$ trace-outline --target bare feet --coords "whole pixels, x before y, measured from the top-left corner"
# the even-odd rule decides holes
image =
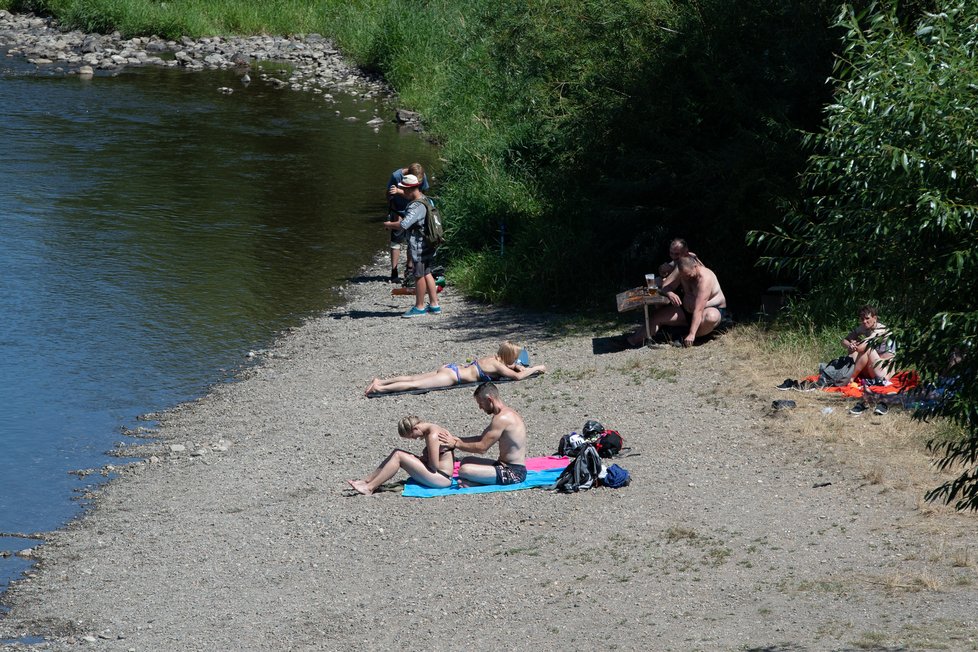
[[[366,397],[372,393],[377,391],[377,386],[379,379],[375,377],[367,387],[364,393]]]
[[[368,483],[362,480],[347,480],[348,484],[355,490],[359,493],[363,495],[372,495],[373,491],[369,488]]]

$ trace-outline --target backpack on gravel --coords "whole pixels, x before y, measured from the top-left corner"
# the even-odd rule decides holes
[[[597,451],[593,445],[587,443],[578,453],[576,457],[564,470],[557,479],[552,489],[565,493],[571,493],[589,489],[597,484],[599,476],[602,472],[602,463]]]

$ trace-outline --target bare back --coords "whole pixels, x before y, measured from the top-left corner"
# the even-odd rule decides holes
[[[505,463],[521,465],[525,464],[528,439],[525,424],[521,416],[514,410],[505,406],[499,413],[494,415],[487,430],[500,429],[501,433],[498,440],[499,453],[498,460]]]

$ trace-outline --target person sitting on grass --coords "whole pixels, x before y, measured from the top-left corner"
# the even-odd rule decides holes
[[[887,384],[895,372],[893,364],[885,362],[895,357],[896,345],[887,328],[878,321],[878,309],[872,305],[864,305],[859,310],[859,324],[842,340],[842,344],[855,364],[852,377],[857,378],[861,376],[876,381],[880,384]]]
[[[454,385],[503,379],[520,380],[538,373],[544,373],[547,368],[543,365],[524,367],[517,362],[522,348],[508,341],[502,343],[494,356],[481,358],[467,364],[449,363],[434,371],[420,374],[400,376],[384,379],[374,378],[365,390],[367,396],[389,393],[415,390],[448,388]]]
[[[852,379],[864,378],[878,385],[888,385],[896,370],[890,361],[895,357],[896,344],[886,326],[879,322],[877,308],[872,305],[864,305],[858,311],[859,323],[841,342],[849,357],[853,360]],[[814,381],[804,380],[800,381],[789,378],[775,387],[782,391],[792,389],[806,391],[825,387],[822,379]]]
[[[347,480],[348,484],[360,494],[371,495],[383,484],[395,476],[398,471],[402,469],[418,483],[430,488],[446,488],[451,486],[454,469],[454,448],[440,443],[439,434],[450,436],[447,430],[433,423],[423,422],[417,415],[402,418],[398,425],[398,432],[401,437],[407,439],[425,439],[426,445],[420,456],[416,456],[407,451],[400,449],[393,450],[370,475],[361,480]]]

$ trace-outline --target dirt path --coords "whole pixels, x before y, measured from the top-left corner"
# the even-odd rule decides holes
[[[141,452],[157,461],[138,465],[103,490],[93,511],[38,549],[39,568],[6,596],[13,611],[0,621],[0,638],[42,634],[53,649],[72,649],[81,642],[101,650],[501,649],[578,650],[597,649],[686,650],[977,649],[975,566],[960,536],[973,536],[974,521],[952,515],[923,516],[912,494],[868,483],[823,444],[785,438],[765,408],[773,397],[734,392],[725,373],[731,355],[723,339],[691,350],[643,350],[594,355],[590,333],[554,335],[552,317],[474,305],[446,292],[443,316],[398,320],[410,299],[390,297],[379,266],[348,286],[349,304],[288,333],[241,382],[217,387],[210,396],[162,416],[161,443]],[[487,422],[466,389],[370,400],[361,395],[371,376],[428,370],[439,364],[489,352],[505,337],[526,343],[534,360],[549,365],[547,376],[501,387],[505,401],[525,414],[534,455],[552,453],[560,436],[593,417],[620,431],[638,455],[618,461],[635,477],[630,488],[560,495],[539,490],[415,501],[390,491],[368,498],[349,495],[344,480],[366,474],[398,441],[396,419],[414,413],[464,435],[477,434]]]

